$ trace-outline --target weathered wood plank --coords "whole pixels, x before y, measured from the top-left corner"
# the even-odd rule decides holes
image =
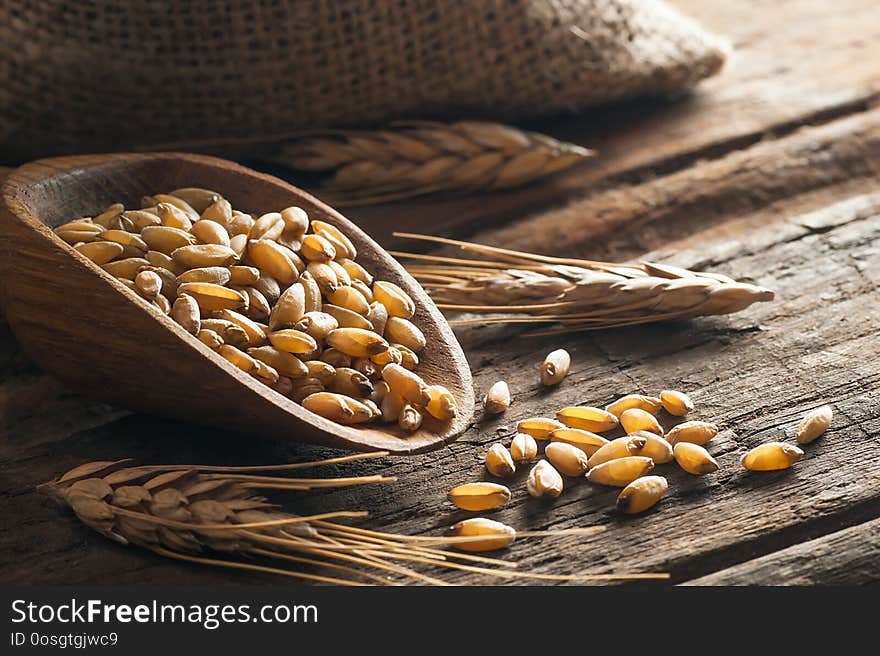
[[[880,582],[880,519],[876,519],[793,546],[687,582],[688,586],[749,585],[864,585]]]

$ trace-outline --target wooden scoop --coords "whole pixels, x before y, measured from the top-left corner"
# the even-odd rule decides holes
[[[463,352],[447,322],[415,280],[372,239],[336,211],[291,184],[221,159],[187,154],[161,153],[63,157],[32,162],[11,173],[0,190],[0,296],[8,322],[28,356],[76,391],[143,412],[252,434],[358,450],[387,450],[401,455],[431,450],[455,438],[466,428],[475,408],[471,375]],[[358,261],[378,278],[395,282],[413,298],[418,308],[414,320],[428,340],[417,372],[427,381],[445,385],[454,394],[460,414],[446,423],[427,417],[421,429],[411,434],[392,425],[342,426],[313,414],[233,366],[55,235],[52,228],[79,216],[94,216],[115,201],[137,209],[142,196],[183,187],[201,187],[216,190],[237,208],[258,214],[298,205],[312,217],[333,224],[347,234],[358,249]]]

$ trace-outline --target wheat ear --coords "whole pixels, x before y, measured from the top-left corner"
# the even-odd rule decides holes
[[[430,293],[439,307],[449,312],[491,314],[496,316],[451,321],[456,325],[496,323],[562,324],[548,332],[580,331],[739,312],[754,303],[773,300],[774,291],[738,281],[720,274],[693,271],[669,265],[648,262],[632,265],[538,255],[438,237],[406,233],[394,233],[398,237],[427,241],[460,248],[471,258],[456,258],[391,251],[392,255],[411,260],[406,268]]]
[[[568,168],[593,155],[591,150],[538,133],[490,122],[464,121],[450,124],[424,121],[393,122],[387,129],[368,131],[339,130],[316,133],[289,142],[274,160],[292,168],[326,175],[320,190],[323,199],[337,206],[381,203],[441,191],[466,192],[503,189],[519,186]]]
[[[394,477],[374,476],[327,479],[265,476],[253,472],[290,470],[388,455],[383,452],[342,457],[318,462],[258,467],[216,467],[200,465],[128,466],[129,460],[91,462],[71,470],[55,481],[38,486],[38,490],[63,502],[89,527],[120,543],[141,546],[165,557],[213,566],[342,585],[420,583],[446,586],[446,581],[412,568],[409,564],[480,573],[503,579],[524,578],[557,581],[594,581],[669,578],[666,574],[594,574],[548,575],[516,571],[516,562],[434,548],[482,539],[486,537],[416,537],[379,532],[328,521],[332,519],[363,517],[365,512],[341,511],[299,516],[285,512],[262,496],[256,490],[290,490],[394,481]],[[594,534],[603,527],[582,528],[518,533],[516,537],[535,537]],[[315,571],[302,571],[301,565],[319,568]]]

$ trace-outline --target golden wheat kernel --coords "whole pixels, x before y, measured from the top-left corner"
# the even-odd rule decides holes
[[[801,458],[804,453],[801,449],[793,445],[780,442],[772,442],[755,447],[741,457],[741,465],[750,471],[770,471],[787,469]]]
[[[372,303],[376,302],[373,296],[371,287],[362,281],[358,280],[351,280],[350,287],[360,293],[364,298],[368,304],[368,308]],[[369,310],[366,314],[369,318]]]
[[[181,188],[171,191],[169,195],[180,199],[184,201],[194,210],[199,213],[203,212],[212,204],[223,197],[220,194],[212,190],[194,187]]]
[[[292,379],[292,388],[289,395],[296,402],[301,403],[307,397],[313,394],[326,391],[324,387],[319,380],[311,377],[304,377],[296,379]]]
[[[499,414],[504,412],[509,408],[511,401],[511,397],[509,387],[505,381],[498,381],[491,386],[484,397],[483,402],[483,408],[485,413],[490,414]]]
[[[420,407],[426,406],[431,400],[431,395],[427,385],[418,375],[398,365],[389,364],[382,368],[382,377],[389,385],[392,392],[400,395],[410,403]]]
[[[199,221],[193,225],[190,231],[201,243],[218,245],[230,247],[230,236],[226,228],[218,223],[211,221]]]
[[[314,338],[304,332],[293,329],[282,329],[269,333],[268,338],[271,344],[278,349],[289,353],[298,354],[308,354],[317,349],[318,345]]]
[[[359,280],[368,285],[372,285],[373,281],[373,276],[362,266],[353,259],[343,258],[337,258],[336,260],[347,272],[352,281]]]
[[[209,266],[190,269],[182,273],[175,278],[178,284],[188,283],[211,283],[223,286],[230,282],[230,272],[228,268],[220,266]]]
[[[635,435],[628,435],[610,441],[595,451],[589,459],[589,466],[593,467],[612,460],[631,456],[644,455],[642,452],[647,442],[646,438]]]
[[[162,279],[154,272],[147,270],[142,270],[134,277],[134,282],[137,289],[146,299],[153,299],[160,294],[162,287]]]
[[[500,443],[496,443],[491,446],[486,455],[485,460],[485,466],[489,473],[498,477],[505,478],[514,474],[516,469],[514,461],[509,450]]]
[[[311,225],[313,231],[337,245],[337,255],[342,258],[353,260],[357,257],[357,251],[350,238],[335,226],[326,222],[318,220],[312,220]],[[339,246],[343,247],[340,250]]]
[[[558,471],[565,475],[575,477],[583,476],[589,468],[587,455],[580,449],[572,445],[562,442],[551,442],[545,448],[545,456]]]
[[[401,356],[401,360],[400,364],[406,369],[413,370],[419,365],[419,359],[417,354],[407,347],[400,344],[392,344],[391,346],[395,347],[399,351]]]
[[[271,386],[278,382],[280,377],[278,373],[274,368],[259,360],[255,360],[256,368],[252,374],[252,375],[265,384]]]
[[[676,416],[683,416],[694,410],[694,405],[689,396],[681,392],[670,390],[663,390],[660,394],[660,398],[664,409],[671,415]]]
[[[258,282],[261,275],[259,270],[255,267],[243,265],[233,265],[228,268],[230,275],[230,284],[238,286],[252,286]]]
[[[303,286],[305,294],[305,312],[314,312],[321,311],[323,303],[322,294],[320,288],[311,273],[304,271],[299,278],[299,283]]]
[[[152,213],[140,210],[134,210],[132,211],[126,211],[122,216],[130,222],[132,231],[139,233],[145,228],[149,226],[161,226],[161,221],[157,215]]]
[[[328,262],[334,258],[336,254],[335,248],[328,240],[317,234],[308,234],[303,237],[300,252],[301,256],[311,262]]]
[[[247,254],[251,261],[262,273],[275,279],[283,286],[289,285],[296,281],[303,269],[302,264],[296,254],[271,240],[248,240],[247,245]]]
[[[387,281],[375,281],[373,284],[373,293],[375,300],[383,304],[388,312],[389,317],[398,317],[404,319],[410,319],[415,313],[415,303],[405,291],[395,284]]]
[[[653,506],[664,496],[668,489],[667,479],[661,476],[643,476],[628,484],[618,495],[616,506],[619,511],[629,514],[634,514],[642,512]]]
[[[485,539],[476,539],[458,542],[452,544],[456,549],[471,552],[477,552],[492,551],[502,549],[513,543],[516,537],[516,532],[513,528],[502,523],[484,518],[471,518],[456,523],[448,530],[448,535],[452,537],[474,538],[485,536]]]
[[[632,394],[621,397],[605,407],[605,410],[618,417],[627,409],[637,408],[655,415],[661,409],[662,404],[659,398],[636,394]]]
[[[457,416],[458,412],[457,402],[451,392],[446,388],[440,385],[429,385],[428,390],[430,401],[424,408],[430,415],[439,420],[449,420]]]
[[[294,282],[283,292],[270,312],[269,319],[269,325],[272,330],[291,327],[301,320],[305,312],[305,291],[303,285],[298,282]]]
[[[260,216],[253,224],[248,232],[250,239],[259,239],[276,240],[280,237],[284,230],[285,225],[282,217],[279,212],[270,212]]]
[[[230,321],[244,330],[248,338],[248,345],[252,347],[258,347],[264,345],[267,339],[267,335],[260,325],[247,317],[239,313],[232,310],[224,309],[215,313],[218,318]]]
[[[547,496],[553,498],[559,497],[563,490],[563,479],[557,470],[546,460],[541,459],[530,471],[526,481],[526,489],[529,495],[536,498]]]
[[[100,240],[121,244],[125,250],[125,256],[130,257],[140,257],[144,255],[149,248],[147,244],[138,234],[134,234],[123,230],[115,229],[109,229],[100,234]]]
[[[355,398],[366,398],[372,393],[373,389],[372,384],[366,376],[357,370],[350,368],[337,368],[332,383],[328,386],[331,391]]]
[[[320,356],[319,359],[335,367],[350,367],[353,361],[351,357],[334,348],[328,348],[323,351]]]
[[[226,200],[221,197],[216,201],[207,207],[201,214],[201,220],[207,220],[214,221],[227,228],[233,216],[231,204]]]
[[[307,213],[301,208],[294,206],[282,209],[280,213],[285,225],[285,231],[295,235],[303,235],[307,230],[309,226],[309,221]]]
[[[231,248],[215,244],[203,244],[186,246],[176,249],[171,254],[172,259],[183,267],[190,268],[213,267],[215,266],[225,267],[239,260],[238,255]]]
[[[447,495],[448,500],[460,509],[479,512],[497,508],[506,504],[511,499],[511,491],[506,487],[499,484],[487,482],[475,482],[457,486],[451,489]]]
[[[238,348],[245,348],[249,345],[247,335],[241,327],[227,320],[210,318],[205,318],[200,320],[200,327],[214,331],[222,338],[224,342],[232,345]]]
[[[563,349],[557,349],[548,354],[545,358],[540,367],[540,378],[542,383],[546,386],[558,385],[566,376],[569,372],[571,361],[569,353]]]
[[[247,305],[247,309],[244,313],[251,319],[265,323],[268,329],[267,322],[271,308],[268,302],[262,294],[253,287],[245,287],[233,286],[233,288],[246,296],[248,300]]]
[[[282,291],[278,282],[273,278],[262,273],[261,273],[258,281],[253,284],[254,289],[258,291],[265,297],[269,304],[274,306],[280,297]]]
[[[371,361],[378,366],[379,370],[386,365],[392,363],[397,364],[401,364],[403,359],[401,352],[397,347],[393,345],[389,347],[388,351],[378,354],[369,357]]]
[[[573,428],[577,428],[592,432],[602,432],[610,430],[616,427],[619,423],[617,417],[610,413],[599,408],[584,406],[565,407],[556,413],[556,419],[566,426]]]
[[[336,375],[336,369],[331,365],[325,362],[318,360],[309,360],[304,363],[306,374],[311,377],[316,378],[326,387],[332,384]]]
[[[326,341],[329,346],[337,349],[353,357],[368,357],[388,350],[389,344],[381,337],[370,330],[355,328],[339,328],[327,334]]]
[[[338,288],[332,293],[327,295],[327,301],[332,304],[349,310],[366,317],[370,309],[369,304],[360,292],[350,286],[343,286]]]
[[[124,249],[122,245],[114,242],[106,242],[96,241],[94,242],[79,244],[73,247],[84,256],[99,266],[107,263],[122,255]]]
[[[524,463],[532,461],[537,455],[538,451],[538,447],[537,443],[533,437],[525,433],[517,433],[513,438],[511,443],[510,450],[511,456],[516,463]]]
[[[426,345],[426,338],[422,331],[409,320],[394,316],[390,316],[387,321],[385,326],[384,335],[390,342],[400,344],[417,353],[423,350]]]
[[[387,423],[397,422],[403,408],[407,405],[407,401],[400,395],[393,391],[388,391],[379,403],[379,405],[382,415],[382,420]]]
[[[370,308],[366,317],[376,333],[384,336],[385,329],[388,318],[389,319],[386,307],[377,301],[375,301],[370,304]]]
[[[312,375],[312,370],[296,356],[269,345],[247,348],[247,353],[252,357],[274,368],[281,375],[293,379],[301,378]],[[325,380],[321,380],[322,384]]]
[[[178,286],[178,295],[188,294],[194,298],[202,310],[207,312],[224,309],[237,309],[243,307],[247,301],[246,297],[239,292],[213,283],[185,283]]]
[[[188,332],[194,335],[199,335],[201,329],[200,312],[198,305],[193,297],[186,295],[180,295],[174,302],[171,308],[170,315],[172,319]],[[211,348],[219,348],[219,343],[217,345]],[[219,337],[217,333],[213,333]],[[210,335],[208,339],[212,339]]]
[[[190,230],[193,224],[188,215],[182,210],[169,203],[160,202],[157,206],[158,215],[163,226],[186,230]]]
[[[645,439],[645,444],[638,455],[646,456],[651,458],[655,464],[664,464],[670,462],[674,459],[673,448],[671,444],[661,436],[647,431],[636,431],[629,436],[640,437]]]
[[[807,444],[812,442],[824,433],[830,425],[833,418],[833,409],[828,405],[824,405],[811,411],[805,415],[799,424],[796,433],[796,438],[799,444]]]
[[[673,446],[674,457],[676,461],[683,470],[693,475],[703,475],[717,471],[719,467],[717,461],[701,446],[697,444],[688,442],[679,442]]]
[[[381,370],[370,358],[355,358],[352,363],[352,368],[353,368],[361,373],[369,379],[377,379],[380,375]]]
[[[337,276],[335,270],[326,263],[320,262],[312,261],[307,264],[306,269],[315,281],[322,294],[329,295],[333,293],[337,288],[341,286]]]
[[[609,443],[609,440],[589,431],[572,428],[564,427],[552,431],[549,435],[551,442],[561,442],[569,444],[582,450],[588,457],[593,455],[600,448]]]
[[[718,434],[718,428],[715,424],[701,421],[688,421],[673,427],[666,433],[665,438],[670,444],[674,445],[680,442],[690,442],[698,445],[702,445],[706,443]]]
[[[181,198],[171,194],[156,194],[153,197],[157,204],[166,204],[171,206],[182,212],[190,222],[197,222],[200,218],[200,214],[191,205]],[[157,210],[159,209],[157,205]]]
[[[208,329],[200,329],[196,335],[197,339],[207,346],[209,348],[216,351],[224,344],[223,339],[215,331]],[[172,313],[174,308],[172,307]]]
[[[236,212],[226,227],[227,231],[230,236],[230,244],[231,246],[236,238],[247,240],[251,238],[250,234],[255,222],[254,218],[250,215]]]
[[[184,272],[181,267],[174,262],[169,255],[157,251],[149,250],[144,257],[154,267],[166,269],[176,275]]]
[[[103,226],[96,224],[89,219],[78,219],[59,226],[54,229],[55,234],[69,244],[73,245],[79,242],[89,243],[98,238],[105,230]]]
[[[592,482],[598,484],[617,487],[624,487],[638,478],[650,472],[654,468],[654,463],[650,458],[642,456],[631,456],[607,461],[590,469],[587,474],[587,479]]]
[[[352,281],[346,270],[335,260],[331,260],[326,263],[333,271],[336,276],[337,286],[350,286]]]
[[[398,417],[398,425],[401,429],[409,431],[414,431],[419,429],[423,421],[423,416],[422,412],[412,405],[407,403],[402,408]]]
[[[542,417],[534,417],[520,421],[517,425],[517,432],[529,434],[534,438],[538,440],[549,440],[551,432],[557,429],[566,427],[563,423],[553,419]]]
[[[230,242],[230,247],[236,254],[240,260],[245,258],[247,254],[248,238],[244,233],[231,237]]]
[[[621,413],[619,420],[621,427],[628,433],[632,433],[643,430],[657,434],[663,434],[663,429],[653,414],[637,408],[631,408]]]
[[[108,228],[115,223],[115,220],[119,218],[124,211],[124,205],[120,203],[114,203],[93,219],[94,223]]]
[[[140,233],[142,238],[148,245],[150,249],[170,256],[170,254],[179,248],[195,244],[196,238],[188,232],[180,229],[163,226],[147,226]]]
[[[163,314],[168,315],[170,312],[172,307],[171,302],[161,293],[150,299],[149,299],[153,306],[160,310]]]
[[[219,348],[218,352],[222,357],[238,368],[247,373],[252,373],[256,368],[256,361],[250,356],[239,349],[229,344],[224,344]]]
[[[119,278],[123,278],[132,281],[144,266],[149,266],[149,261],[144,258],[127,258],[113,261],[100,266],[102,269],[111,275]]]
[[[328,334],[339,327],[338,321],[331,315],[326,312],[309,312],[303,315],[296,323],[293,327],[309,334],[319,342],[324,340]]]
[[[352,424],[366,422],[373,418],[372,411],[369,407],[358,401],[343,395],[327,392],[318,392],[305,397],[302,401],[302,405],[308,410],[337,423],[344,424]]]

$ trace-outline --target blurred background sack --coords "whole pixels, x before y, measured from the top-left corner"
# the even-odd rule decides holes
[[[0,153],[6,163],[65,153],[175,147],[221,147],[242,141],[272,143],[304,129],[373,123],[399,118],[483,117],[510,120],[578,110],[604,102],[683,89],[719,70],[725,57],[721,41],[659,0],[469,0],[465,2],[433,2],[426,0],[195,0],[183,4],[150,0],[96,0],[86,3],[63,0],[5,0],[0,6]]]

